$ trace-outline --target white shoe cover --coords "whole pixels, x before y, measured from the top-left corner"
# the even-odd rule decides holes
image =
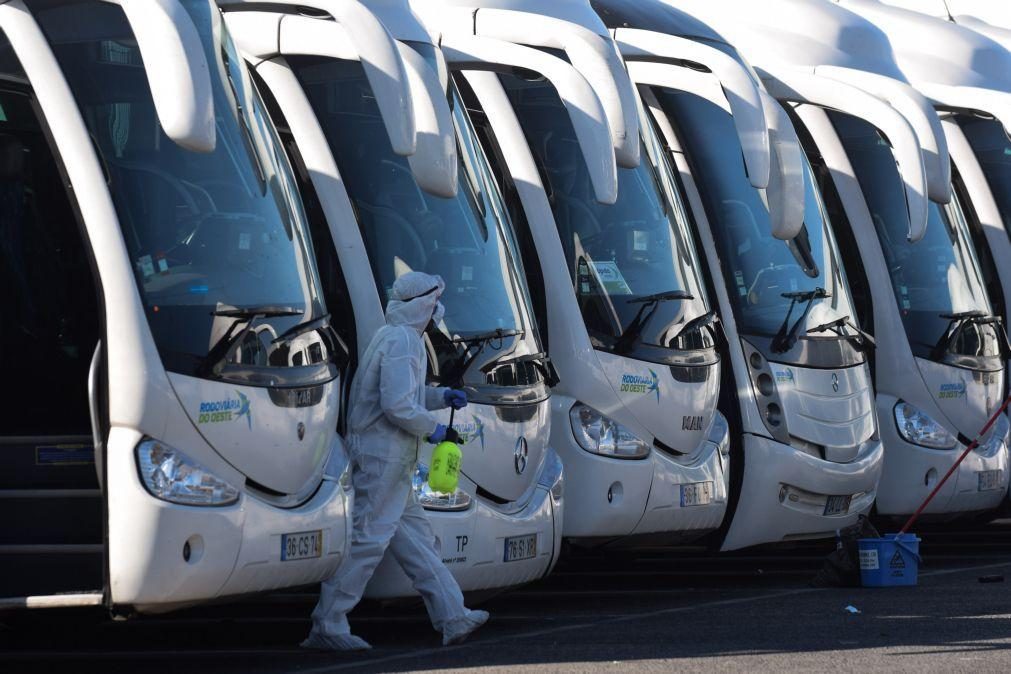
[[[468,610],[467,615],[463,617],[450,622],[443,628],[443,645],[447,646],[461,643],[467,639],[470,635],[482,626],[488,621],[490,615],[487,611],[479,610]]]
[[[352,634],[348,634],[328,635],[312,630],[309,635],[300,645],[303,648],[315,650],[336,651],[353,651],[368,650],[373,649],[371,645],[363,639]]]

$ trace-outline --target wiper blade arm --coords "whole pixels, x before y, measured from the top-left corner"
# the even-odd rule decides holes
[[[685,323],[675,336],[675,339],[681,335],[703,326],[712,328],[720,322],[719,316],[715,310],[710,310]]]
[[[813,334],[827,331],[831,331],[843,338],[855,340],[860,346],[867,345],[876,348],[876,342],[873,336],[857,327],[852,321],[850,316],[847,315],[829,322],[811,328],[807,330],[807,334]],[[841,327],[848,327],[857,334],[849,334],[842,331]]]
[[[248,320],[257,317],[263,318],[289,316],[296,316],[304,314],[305,310],[290,306],[278,305],[262,305],[264,306],[244,307],[245,308],[232,307],[217,309],[210,313],[215,316],[236,318],[242,320]]]
[[[463,350],[451,371],[440,377],[443,384],[456,388],[463,387],[463,377],[473,362],[477,359],[487,346],[495,340],[499,340],[499,345],[493,348],[497,350],[502,348],[502,340],[508,337],[521,337],[525,334],[523,330],[498,328],[496,330],[469,336],[450,339],[437,330],[429,330],[429,335],[433,342],[439,341],[443,344],[463,345]]]
[[[652,303],[660,301],[671,301],[675,300],[690,301],[695,299],[695,295],[683,290],[672,290],[626,300],[630,304],[647,303]]]
[[[470,336],[452,338],[451,342],[457,344],[467,344],[471,345],[481,343],[486,343],[496,339],[503,339],[507,337],[511,337],[520,336],[524,334],[522,330],[512,329],[506,330],[499,328],[495,330]]]
[[[536,352],[538,353],[529,354],[510,359],[506,361],[500,361],[496,364],[502,366],[515,364],[530,363],[544,376],[547,386],[554,388],[560,381],[557,372],[549,355],[545,352]]]
[[[827,298],[832,296],[824,288],[818,287],[810,291],[801,291],[782,293],[781,296],[791,300],[787,313],[779,330],[772,340],[771,348],[774,353],[785,353],[793,347],[797,340],[800,327],[809,312],[814,300]],[[804,302],[805,306],[801,314],[795,322],[788,328],[793,309],[798,302]]]
[[[616,341],[613,348],[618,354],[627,351],[639,338],[658,308],[660,302],[667,301],[689,301],[695,299],[694,295],[683,290],[671,290],[626,300],[630,304],[642,304],[635,316]]]
[[[800,302],[809,301],[816,299],[827,298],[832,296],[824,288],[816,287],[815,289],[808,291],[799,291],[780,293],[783,298],[789,299]]]
[[[212,316],[229,317],[235,319],[221,338],[212,346],[198,368],[198,375],[207,376],[214,373],[215,368],[227,357],[233,347],[243,339],[248,334],[256,320],[264,318],[302,315],[305,311],[291,306],[265,305],[264,306],[239,308],[235,307],[220,308],[211,312]],[[242,323],[246,323],[242,329],[233,335],[235,328]]]
[[[272,344],[276,344],[290,340],[302,334],[316,330],[322,330],[327,329],[330,325],[331,314],[327,313],[317,318],[303,322],[296,325],[286,331],[279,336],[272,340]]]
[[[984,311],[976,309],[978,310],[971,310],[949,314],[942,313],[938,315],[940,318],[952,321],[961,321],[974,318],[986,318],[991,316]]]
[[[951,314],[939,314],[940,317],[949,321],[944,331],[931,351],[930,358],[936,361],[942,358],[946,349],[965,324],[990,325],[999,326],[1001,339],[1000,347],[1004,358],[1011,357],[1011,347],[1006,330],[1000,317],[981,310],[969,310]]]
[[[350,358],[350,350],[348,346],[331,324],[332,316],[329,312],[317,318],[297,324],[272,340],[271,345],[275,345],[293,340],[297,337],[310,332],[319,331],[331,341],[325,345],[330,349],[331,353],[342,352],[341,357],[345,359]]]

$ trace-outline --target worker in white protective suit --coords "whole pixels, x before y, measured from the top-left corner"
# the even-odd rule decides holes
[[[312,614],[313,627],[302,647],[332,650],[358,650],[372,648],[366,641],[350,633],[347,615],[359,601],[378,564],[388,548],[423,598],[434,628],[442,633],[444,645],[459,643],[488,620],[488,612],[467,610],[459,585],[442,562],[433,531],[411,485],[421,440],[436,444],[453,435],[429,410],[452,406],[458,410],[468,404],[464,391],[426,386],[427,359],[421,336],[431,321],[440,322],[444,311],[439,299],[446,285],[440,277],[412,271],[396,279],[386,313],[386,325],[378,330],[360,363],[350,391],[347,438],[352,464],[352,480],[355,491],[352,544],[349,555],[333,576],[323,583],[319,601]]]

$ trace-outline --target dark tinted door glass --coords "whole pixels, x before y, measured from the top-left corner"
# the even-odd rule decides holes
[[[0,75],[6,78],[0,86],[0,329],[0,370],[8,387],[0,413],[0,427],[4,435],[90,434],[86,377],[99,334],[97,296],[85,245],[54,158],[33,105],[32,94],[4,36],[0,35]]]

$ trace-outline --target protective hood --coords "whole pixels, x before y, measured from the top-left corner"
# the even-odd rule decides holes
[[[386,323],[391,326],[406,326],[414,328],[420,333],[424,331],[438,309],[443,305],[438,301],[445,289],[445,283],[441,277],[420,272],[409,272],[399,277],[394,283],[390,299],[386,311]],[[442,316],[436,316],[437,321]]]

